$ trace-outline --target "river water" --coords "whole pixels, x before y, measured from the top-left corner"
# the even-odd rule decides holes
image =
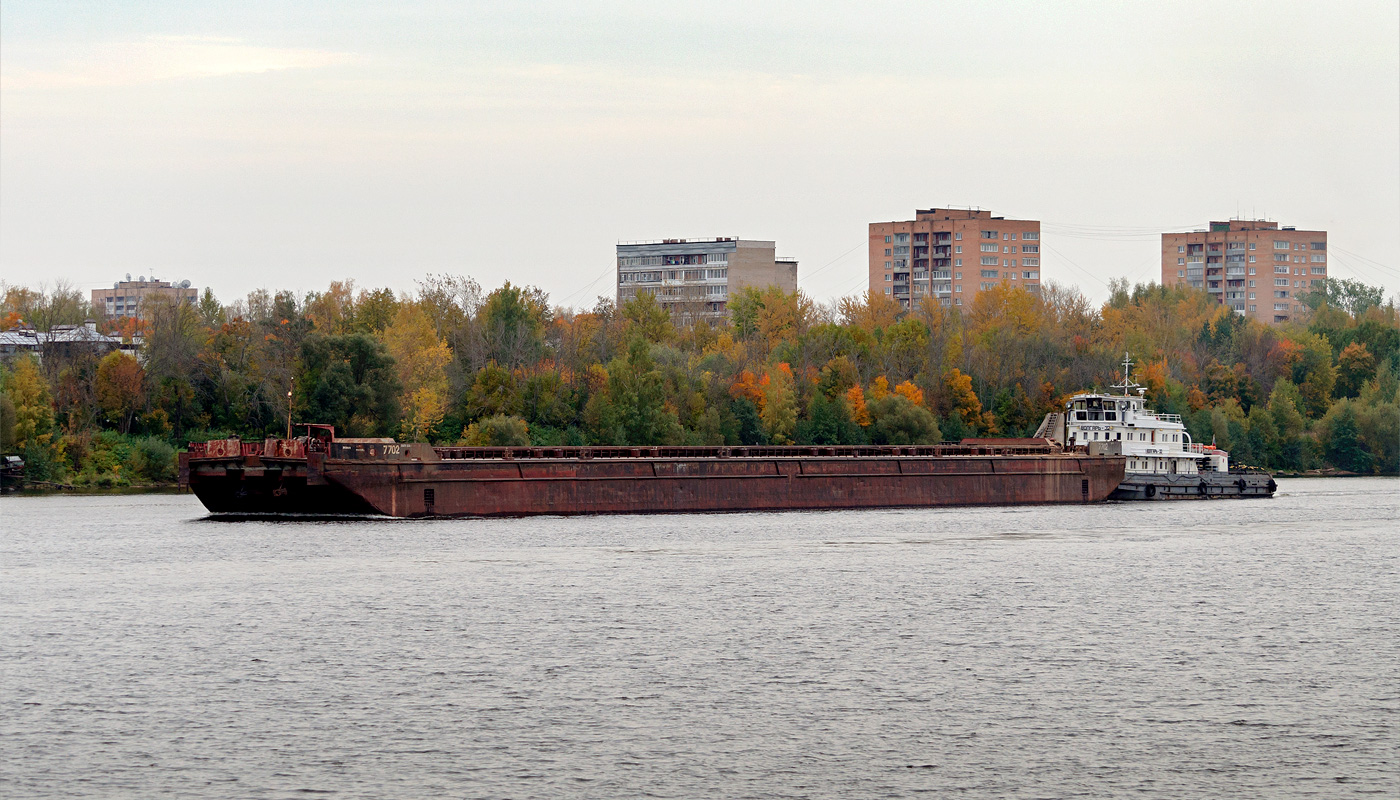
[[[846,512],[431,521],[229,522],[209,520],[192,495],[6,497],[0,501],[0,793],[7,797],[514,797],[1340,797],[1400,794],[1400,488],[1395,479],[1284,480],[1274,500]]]

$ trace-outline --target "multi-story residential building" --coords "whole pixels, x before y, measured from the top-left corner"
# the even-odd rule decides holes
[[[91,301],[94,313],[101,314],[112,319],[127,317],[142,318],[141,308],[151,297],[166,297],[178,302],[198,302],[198,289],[191,287],[191,282],[187,280],[174,284],[151,277],[148,281],[144,275],[133,281],[128,274],[126,280],[115,282],[112,289],[96,289],[91,291]]]
[[[797,260],[776,257],[775,242],[722,237],[713,239],[672,239],[620,243],[617,247],[617,302],[621,305],[641,292],[651,292],[660,303],[685,323],[701,318],[718,318],[727,315],[727,304],[733,293],[746,287],[762,288],[772,285],[790,293],[797,290]]]
[[[1041,284],[1040,221],[1007,219],[983,210],[935,208],[917,211],[912,221],[869,223],[869,286],[872,291],[890,296],[908,308],[929,297],[946,306],[968,305],[978,292],[1003,283],[1039,293]]]
[[[1161,239],[1162,251],[1161,272],[1163,285],[1185,284],[1206,290],[1220,303],[1243,315],[1268,323],[1285,322],[1295,318],[1305,308],[1298,296],[1328,277],[1326,231],[1307,231],[1269,221],[1234,219],[1209,223],[1209,229],[1183,233],[1163,233]]]

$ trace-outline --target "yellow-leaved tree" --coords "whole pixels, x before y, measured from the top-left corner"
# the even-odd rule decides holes
[[[794,380],[790,367],[787,363],[780,363],[766,374],[762,384],[762,391],[764,402],[760,415],[770,442],[777,445],[792,444],[797,418],[796,400],[794,389]]]
[[[413,441],[424,441],[443,419],[446,413],[448,384],[445,369],[453,357],[445,342],[438,338],[434,324],[428,315],[417,303],[402,303],[383,335],[386,347],[393,358],[406,400],[402,425],[403,435]]]

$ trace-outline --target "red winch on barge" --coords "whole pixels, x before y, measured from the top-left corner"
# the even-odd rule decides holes
[[[255,514],[342,514],[404,517],[697,512],[1099,502],[1107,498],[1124,478],[1125,458],[1063,448],[1044,439],[966,440],[962,443],[925,446],[580,447],[441,447],[383,439],[338,439],[330,426],[309,425],[307,437],[247,442],[234,439],[195,443],[180,458],[180,476],[211,512]]]

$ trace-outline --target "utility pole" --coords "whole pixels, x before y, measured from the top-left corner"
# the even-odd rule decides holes
[[[295,379],[294,376],[290,379],[288,394],[287,392],[288,402],[287,431],[287,440],[292,439],[292,405],[293,391]]]

